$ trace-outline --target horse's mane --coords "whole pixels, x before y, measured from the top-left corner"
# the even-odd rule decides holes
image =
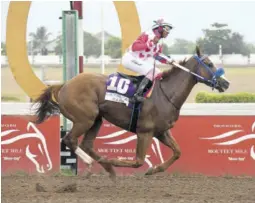
[[[174,71],[175,71],[174,65],[172,65],[172,68],[168,69],[164,71],[163,70],[162,79],[169,77],[173,72]],[[187,58],[185,58],[177,63],[180,65],[183,66],[187,63]]]

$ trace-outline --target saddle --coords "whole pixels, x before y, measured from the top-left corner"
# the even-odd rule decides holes
[[[106,83],[106,89],[105,100],[111,101],[119,103],[124,103],[127,107],[132,109],[132,112],[130,120],[130,125],[129,129],[132,133],[136,131],[136,126],[141,106],[140,103],[132,103],[130,102],[130,98],[135,94],[136,90],[141,82],[144,78],[146,76],[135,76],[129,75],[122,73],[117,72],[108,76],[108,79]],[[146,97],[150,97],[150,93],[152,92],[153,86],[152,84],[152,87],[149,87],[143,91],[148,93],[144,96]]]
[[[134,84],[136,84],[138,86],[141,82],[145,76],[141,75],[139,76],[135,76],[122,73],[118,72],[117,73],[122,77],[128,79]]]

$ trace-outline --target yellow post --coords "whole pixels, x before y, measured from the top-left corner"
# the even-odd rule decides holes
[[[126,52],[125,51],[139,35],[141,33],[141,29],[140,25],[139,18],[135,4],[135,2],[129,1],[114,1],[114,4],[117,11],[121,28],[122,38],[122,53]],[[118,71],[124,73],[132,75],[137,75],[133,72],[128,70],[121,65],[118,67]]]
[[[11,0],[9,7],[7,19],[6,49],[8,58],[9,65],[13,74],[15,79],[22,89],[27,93],[30,98],[35,99],[41,92],[46,86],[42,82],[34,73],[29,63],[27,54],[26,37],[27,20],[30,7],[31,3],[30,1],[19,2],[17,1],[12,2]]]

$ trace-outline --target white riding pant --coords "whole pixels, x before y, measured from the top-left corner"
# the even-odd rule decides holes
[[[126,68],[141,75],[143,75],[152,81],[157,75],[161,72],[159,68],[155,67],[155,73],[154,70],[154,66],[153,62],[151,63],[147,62],[149,61],[144,61],[134,56],[129,52],[127,52],[123,55],[122,60],[122,65]],[[154,71],[154,75],[153,73]]]

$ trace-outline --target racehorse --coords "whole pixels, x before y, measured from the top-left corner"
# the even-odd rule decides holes
[[[39,104],[36,114],[38,118],[37,123],[41,123],[51,114],[58,109],[67,118],[73,122],[73,126],[71,130],[63,139],[64,143],[72,150],[76,152],[84,161],[82,153],[87,154],[99,163],[109,173],[111,178],[115,178],[116,176],[113,166],[118,167],[131,167],[136,168],[142,166],[144,162],[147,150],[151,143],[153,137],[155,137],[166,146],[173,150],[173,155],[163,163],[150,168],[146,173],[148,175],[164,171],[180,157],[181,151],[175,140],[171,135],[169,131],[178,119],[181,108],[194,86],[200,82],[218,90],[219,92],[223,92],[227,90],[230,84],[225,77],[223,68],[216,68],[207,55],[201,55],[199,47],[196,47],[196,54],[188,59],[181,62],[176,65],[186,68],[187,72],[175,66],[164,71],[161,79],[157,79],[154,84],[151,96],[144,101],[140,106],[140,112],[135,131],[137,135],[136,156],[135,160],[128,160],[108,159],[97,154],[93,148],[93,144],[102,123],[103,118],[115,125],[128,131],[132,113],[132,109],[125,104],[106,100],[105,95],[107,90],[106,86],[109,82],[108,76],[102,74],[90,73],[84,73],[80,74],[63,84],[50,86],[34,102]],[[78,146],[78,136],[84,135],[80,146]],[[125,76],[122,74],[123,77],[132,79],[136,76]]]

